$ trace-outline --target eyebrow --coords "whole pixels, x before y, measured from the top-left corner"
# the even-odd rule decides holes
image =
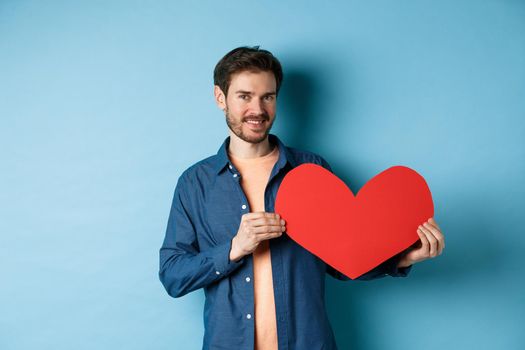
[[[249,91],[239,90],[234,92],[237,94],[243,94],[252,95],[253,93]],[[271,91],[273,92],[268,92],[263,95],[264,96],[272,95],[276,95],[276,92],[275,92]]]

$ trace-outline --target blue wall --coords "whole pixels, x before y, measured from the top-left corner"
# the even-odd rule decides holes
[[[212,97],[212,70],[219,58],[234,46],[259,44],[277,54],[284,66],[285,78],[274,131],[288,144],[321,153],[355,191],[374,175],[393,164],[409,165],[425,176],[434,194],[437,220],[446,235],[447,247],[443,256],[415,267],[409,278],[345,283],[328,278],[327,303],[340,349],[522,349],[525,345],[525,272],[523,267],[525,194],[525,3],[521,1],[285,1],[199,1],[81,1],[0,1],[0,349],[200,349],[202,337],[202,290],[176,300],[168,297],[157,278],[158,258],[174,186],[179,175],[187,166],[215,152],[227,134],[225,122]]]

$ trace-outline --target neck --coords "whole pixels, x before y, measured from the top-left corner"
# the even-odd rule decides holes
[[[269,141],[268,136],[262,141],[258,143],[250,143],[243,140],[238,137],[230,130],[230,138],[229,147],[228,151],[234,156],[240,158],[255,158],[264,156],[268,154],[272,151],[272,147]]]

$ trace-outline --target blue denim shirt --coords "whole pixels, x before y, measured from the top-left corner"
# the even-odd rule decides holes
[[[249,203],[240,184],[241,175],[230,161],[227,154],[229,142],[228,137],[216,154],[197,163],[185,170],[179,179],[175,191],[164,241],[160,251],[160,264],[159,277],[169,295],[173,297],[179,297],[203,287],[205,294],[204,317],[205,332],[203,342],[203,349],[223,350],[254,349],[254,320],[253,262],[251,253],[235,263],[228,258],[232,239],[237,233],[242,215],[250,212]],[[330,350],[337,349],[334,336],[325,309],[325,273],[341,280],[349,279],[297,244],[284,234],[269,241],[271,255],[279,350]],[[265,192],[265,211],[273,212],[277,190],[287,172],[302,163],[314,163],[331,170],[326,161],[316,154],[287,147],[274,135],[270,134],[269,141],[279,147],[279,157],[271,173]],[[410,268],[397,269],[398,255],[358,279],[371,279],[386,276],[406,276]]]

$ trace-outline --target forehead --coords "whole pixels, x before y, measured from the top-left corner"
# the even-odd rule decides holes
[[[232,75],[230,81],[229,92],[240,90],[256,92],[261,92],[266,93],[271,92],[275,92],[276,88],[276,81],[273,72],[269,71],[242,71]]]

